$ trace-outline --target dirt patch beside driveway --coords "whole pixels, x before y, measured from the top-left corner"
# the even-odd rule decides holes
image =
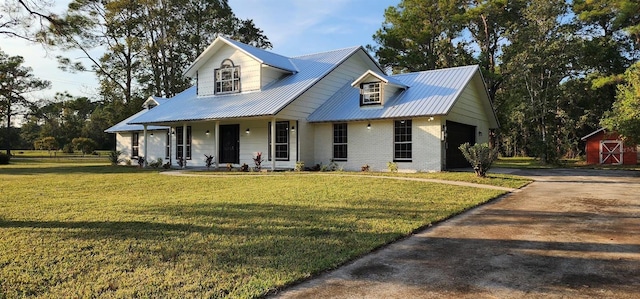
[[[445,297],[468,298],[559,297],[640,298],[640,173],[631,171],[567,170],[527,170],[513,173],[530,177],[537,180],[522,190],[449,220],[319,277],[293,287],[276,296],[282,298],[438,298]]]

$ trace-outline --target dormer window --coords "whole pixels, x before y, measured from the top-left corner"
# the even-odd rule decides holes
[[[381,86],[380,82],[372,82],[368,83],[362,83],[360,86],[360,101],[361,105],[380,105],[382,99],[381,90]]]
[[[232,61],[226,58],[221,64],[219,68],[215,70],[215,93],[218,94],[231,93],[235,93],[240,92],[240,67],[234,65]]]

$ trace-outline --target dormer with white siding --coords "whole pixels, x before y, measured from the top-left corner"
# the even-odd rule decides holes
[[[370,70],[368,70],[352,83],[351,86],[360,90],[359,95],[360,107],[384,107],[385,101],[389,99],[397,93],[402,91],[409,87],[394,79]]]
[[[289,58],[222,37],[218,37],[194,62],[185,72],[185,76],[196,79],[196,92],[198,97],[207,97],[211,96],[259,91],[269,84],[278,79],[297,72],[296,67]]]

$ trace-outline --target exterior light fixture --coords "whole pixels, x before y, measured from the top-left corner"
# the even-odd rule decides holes
[[[171,130],[171,135],[175,135],[175,130]]]
[[[210,135],[210,131],[208,130],[207,129],[205,133],[208,137]]]
[[[154,135],[154,133],[152,131],[150,134],[150,137],[153,137]]]
[[[250,130],[248,127],[245,132],[246,134],[250,134]]]
[[[295,132],[296,128],[295,130],[295,126],[292,126],[291,131],[294,132]]]
[[[434,119],[433,115],[432,117],[430,117],[429,116],[428,121],[433,121]]]
[[[371,125],[372,124],[368,123],[367,128],[368,129],[370,130],[371,129]]]
[[[479,131],[478,134],[480,136],[482,136],[483,135],[481,131]]]

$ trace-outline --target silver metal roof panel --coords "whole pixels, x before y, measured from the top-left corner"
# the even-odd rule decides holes
[[[346,84],[332,97],[308,117],[309,122],[326,122],[345,121],[408,117],[425,116],[446,115],[449,111],[466,85],[479,70],[477,65],[395,75],[389,77],[408,87],[385,101],[384,106],[380,107],[361,107],[359,100],[359,89]]]
[[[299,72],[288,75],[266,86],[260,91],[204,97],[197,97],[195,87],[189,88],[168,101],[141,115],[130,120],[129,124],[155,124],[187,121],[225,119],[231,118],[263,116],[276,114],[317,82],[350,56],[363,48],[361,47],[354,47],[314,54],[290,58],[298,68]]]

